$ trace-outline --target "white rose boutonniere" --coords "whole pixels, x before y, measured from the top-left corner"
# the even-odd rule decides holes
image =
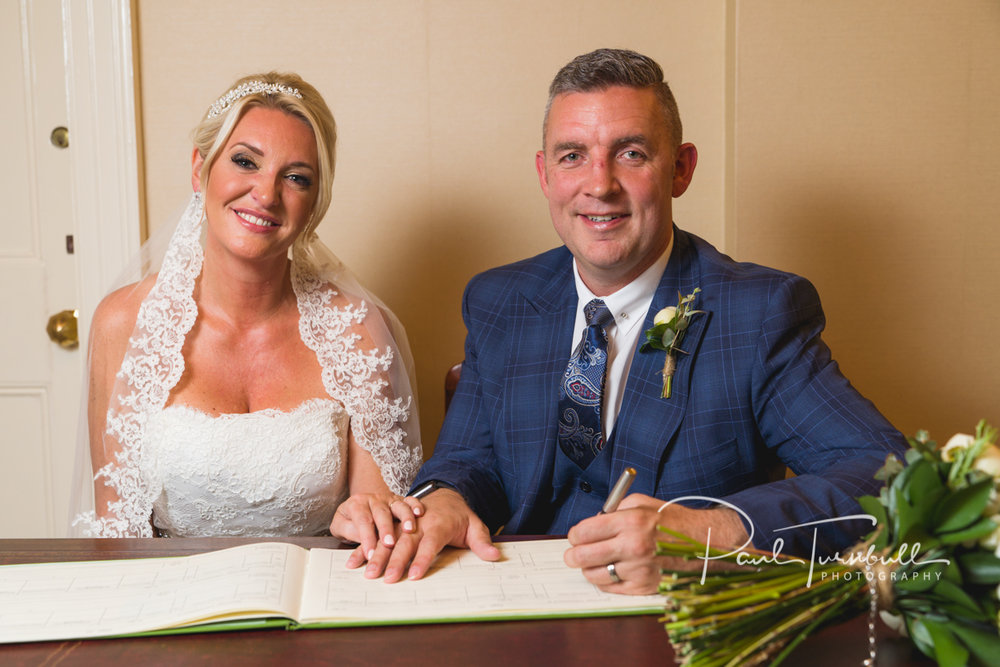
[[[700,288],[696,288],[692,293],[686,296],[682,296],[678,292],[678,305],[663,308],[654,316],[654,326],[645,331],[646,339],[639,351],[650,349],[662,350],[666,353],[662,372],[663,380],[662,398],[670,398],[672,391],[672,379],[676,366],[676,353],[686,353],[679,346],[692,317],[697,314],[704,312],[693,308],[693,303]]]

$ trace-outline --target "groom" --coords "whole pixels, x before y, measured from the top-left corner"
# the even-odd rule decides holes
[[[904,450],[904,438],[841,375],[820,335],[825,322],[816,289],[801,277],[754,265],[734,262],[701,239],[674,226],[671,205],[689,187],[698,157],[694,145],[681,142],[681,124],[674,99],[656,62],[632,51],[603,49],[577,57],[558,73],[552,84],[536,168],[555,228],[565,245],[538,256],[476,276],[464,292],[463,313],[468,332],[462,374],[432,458],[422,467],[414,487],[433,482],[415,533],[400,533],[392,550],[380,544],[368,560],[367,576],[385,575],[386,582],[421,577],[444,545],[468,547],[485,559],[498,559],[491,533],[567,534],[572,545],[564,559],[602,589],[624,593],[654,593],[664,561],[653,553],[661,524],[718,547],[751,546],[809,554],[814,538],[819,553],[849,547],[872,524],[838,520],[861,511],[854,497],[879,491],[873,476],[888,454]],[[665,351],[640,347],[658,311],[689,295],[692,310],[675,353],[670,395],[663,397]],[[609,489],[627,466],[638,471],[630,493],[614,512],[600,513]],[[770,483],[767,472],[779,460],[797,475]],[[334,531],[350,538],[350,521]],[[832,521],[795,529],[798,525],[826,519]]]

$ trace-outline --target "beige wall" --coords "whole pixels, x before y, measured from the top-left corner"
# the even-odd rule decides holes
[[[156,229],[189,194],[190,130],[205,109],[237,76],[264,69],[296,70],[323,92],[337,118],[341,135],[333,205],[319,233],[395,311],[407,326],[418,367],[425,448],[429,453],[442,419],[442,373],[462,356],[461,290],[478,271],[557,245],[533,169],[547,84],[557,69],[574,55],[601,46],[631,47],[649,54],[663,65],[681,106],[686,138],[699,146],[700,160],[694,184],[674,208],[677,223],[743,258],[802,273],[816,282],[828,310],[830,343],[849,376],[907,433],[924,426],[943,433],[970,427],[980,415],[999,421],[1000,354],[991,348],[998,288],[989,260],[1000,251],[1000,232],[988,224],[996,217],[999,133],[988,120],[998,105],[1000,11],[995,0],[961,1],[942,6],[928,1],[808,3],[780,1],[619,0],[613,3],[575,0],[382,0],[370,2],[305,0],[292,4],[230,0],[137,1],[148,219]]]
[[[847,376],[907,435],[923,427],[942,440],[956,431],[970,431],[981,417],[1000,425],[1000,277],[1000,129],[1000,1],[966,0],[944,3],[933,0],[802,2],[795,0],[738,3],[736,54],[735,179],[729,250],[738,257],[791,270],[811,278],[819,289],[829,319],[827,339]]]

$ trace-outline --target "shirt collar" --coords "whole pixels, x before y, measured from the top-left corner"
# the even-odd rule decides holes
[[[601,298],[605,303],[614,317],[616,326],[622,334],[626,334],[642,322],[648,310],[668,262],[674,243],[674,238],[672,234],[667,247],[654,263],[630,283],[608,296],[598,297],[587,287],[580,276],[576,260],[573,260],[573,272],[578,298],[577,312],[582,318],[582,311],[585,305],[595,298]]]

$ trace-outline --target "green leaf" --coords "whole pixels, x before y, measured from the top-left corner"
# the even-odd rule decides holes
[[[644,331],[646,340],[640,348],[641,353],[651,349],[665,351],[666,349],[661,342],[663,332],[667,330],[667,324],[664,323],[656,325]]]
[[[909,479],[923,466],[930,465],[919,454],[913,450],[907,450],[904,454],[906,465],[893,481],[894,488],[903,488],[909,483]]]
[[[998,600],[991,596],[989,597],[985,597],[981,599],[981,603],[985,615],[991,618],[1000,618],[1000,608],[998,608]]]
[[[997,665],[997,656],[1000,656],[1000,637],[996,633],[995,627],[988,631],[959,622],[952,625],[952,631],[975,656],[985,665]]]
[[[889,454],[884,464],[876,473],[875,478],[881,481],[889,482],[903,470],[904,466],[902,462],[893,454]]]
[[[910,616],[929,613],[933,610],[933,606],[930,601],[920,596],[910,596],[912,597],[901,596],[896,599],[893,606],[898,610]]]
[[[889,515],[893,517],[895,526],[894,532],[897,540],[907,540],[911,529],[914,524],[920,517],[916,516],[912,510],[912,506],[907,501],[901,488],[895,488],[891,490],[890,496],[893,501],[889,508]]]
[[[907,464],[911,465],[922,460],[925,460],[923,454],[919,450],[915,449],[908,449],[904,454],[905,459]]]
[[[919,541],[927,547],[932,541],[932,531],[935,526],[932,520],[935,513],[947,491],[944,487],[935,487],[931,486],[932,490],[926,495],[916,497],[916,502],[912,502],[906,497],[908,489],[904,486],[900,487],[894,484],[893,495],[895,499],[894,507],[889,508],[888,516],[894,520],[894,537],[896,543],[908,543],[913,544]],[[920,474],[909,478],[922,485]],[[926,466],[918,466],[918,470],[922,467],[926,470]]]
[[[921,461],[911,465],[911,471],[905,482],[905,498],[914,505],[929,495],[945,487],[934,465],[926,461]]]
[[[923,624],[929,635],[930,641],[934,648],[934,657],[941,667],[966,667],[968,660],[968,652],[955,637],[949,628],[942,623],[925,618]]]
[[[944,571],[944,575],[943,578],[949,580],[957,585],[961,586],[963,582],[962,570],[959,566],[958,561],[952,557],[950,557]],[[942,553],[932,553],[924,557],[929,558],[933,558],[942,556]]]
[[[919,430],[914,438],[908,438],[908,442],[913,449],[922,454],[933,454],[937,448],[937,444],[935,441],[931,440],[928,432],[924,430]]]
[[[872,532],[867,535],[864,539],[870,539],[875,549],[879,551],[884,549],[888,546],[891,530],[887,516],[886,510],[880,499],[872,496],[864,496],[857,499],[862,510],[875,518],[875,527]]]
[[[915,502],[911,502],[912,526],[919,527],[919,532],[911,537],[919,536],[927,547],[928,540],[924,538],[935,534],[937,527],[933,520],[934,515],[942,502],[948,495],[948,490],[942,485],[933,488],[922,496],[918,496]]]
[[[887,524],[887,516],[885,508],[882,504],[879,499],[872,496],[862,496],[857,499],[859,504],[864,512],[875,517],[877,526],[881,526]]]
[[[932,563],[925,566],[916,566],[911,570],[899,571],[893,586],[894,590],[909,592],[920,592],[929,590],[935,586],[940,580],[940,576],[944,571],[947,566],[943,563]],[[906,575],[906,579],[901,578],[904,573]]]
[[[941,579],[934,587],[934,593],[939,596],[952,602],[959,606],[976,613],[978,615],[980,611],[980,607],[972,597],[959,586],[952,582],[946,579]]]
[[[968,541],[976,541],[996,530],[997,526],[992,520],[984,517],[970,526],[960,530],[944,533],[939,533],[937,536],[942,544],[956,544]]]
[[[977,550],[958,556],[958,563],[964,575],[965,584],[991,585],[1000,583],[1000,559],[993,554],[985,551]]]
[[[924,616],[912,617],[905,617],[907,621],[907,632],[919,650],[929,657],[934,658],[935,654],[934,641],[924,622]]]
[[[933,515],[937,533],[950,532],[968,527],[982,515],[989,499],[989,495],[992,488],[992,479],[987,479],[946,496]]]

